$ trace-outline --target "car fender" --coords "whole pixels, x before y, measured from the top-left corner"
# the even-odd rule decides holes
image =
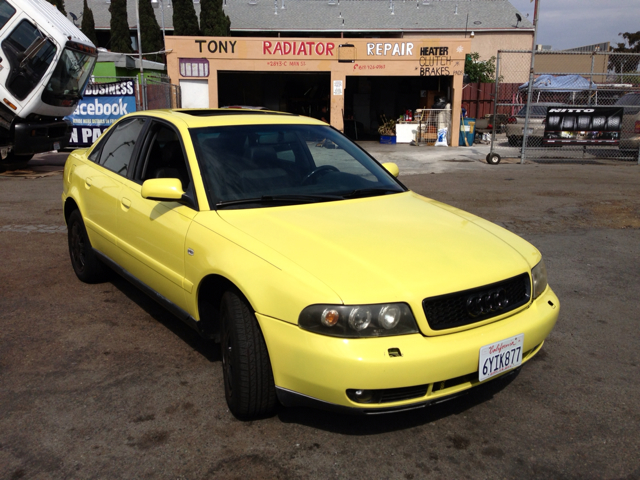
[[[185,261],[185,280],[195,286],[191,290],[185,289],[188,299],[189,310],[196,319],[200,319],[197,310],[199,286],[205,278],[211,275],[218,275],[224,277],[241,291],[257,313],[296,324],[300,312],[308,305],[320,303],[343,304],[339,295],[317,278],[276,252],[261,251],[249,242],[240,244],[229,239],[223,232],[229,226],[218,217],[220,233],[199,223],[196,219],[190,227],[186,241],[187,255]],[[264,249],[272,250],[261,244]]]

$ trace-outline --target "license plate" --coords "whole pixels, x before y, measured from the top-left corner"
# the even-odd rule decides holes
[[[491,344],[481,347],[479,357],[479,381],[483,381],[506,371],[517,367],[521,365],[523,352],[524,334],[520,334],[513,337]]]
[[[60,143],[58,142],[54,142],[53,146],[53,150],[59,150],[60,148]]]
[[[525,129],[527,130],[527,134],[529,135],[533,134],[534,130],[533,128],[527,128],[529,129]],[[524,127],[523,129],[523,134],[524,132]]]

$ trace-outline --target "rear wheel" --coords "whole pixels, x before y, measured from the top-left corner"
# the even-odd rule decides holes
[[[73,268],[78,278],[85,283],[99,283],[105,280],[105,272],[104,267],[93,251],[79,210],[74,210],[69,217],[67,222],[68,232],[68,241],[70,257]]]
[[[221,318],[222,324],[221,347],[226,400],[232,414],[238,418],[245,419],[268,416],[274,412],[277,404],[274,380],[269,357],[265,341],[252,309],[246,300],[235,289],[224,293],[221,303]]]

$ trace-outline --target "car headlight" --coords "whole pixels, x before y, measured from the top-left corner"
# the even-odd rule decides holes
[[[535,300],[546,288],[548,284],[547,279],[547,273],[545,265],[543,259],[532,269],[531,276],[532,274],[533,290],[533,299]]]
[[[392,303],[388,304],[362,305],[345,306],[341,305],[314,305],[304,308],[299,317],[299,327],[318,334],[347,338],[393,336],[418,332],[417,324],[409,306],[403,303]]]

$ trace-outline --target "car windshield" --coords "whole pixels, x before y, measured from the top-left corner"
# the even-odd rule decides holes
[[[210,204],[220,208],[254,208],[296,203],[307,203],[319,201],[331,201],[357,197],[382,195],[406,191],[388,172],[355,144],[330,127],[313,125],[244,125],[191,129],[191,135]]]
[[[78,102],[95,64],[96,56],[70,48],[65,48],[46,87],[42,97],[45,102],[51,105],[60,106],[71,106]]]

